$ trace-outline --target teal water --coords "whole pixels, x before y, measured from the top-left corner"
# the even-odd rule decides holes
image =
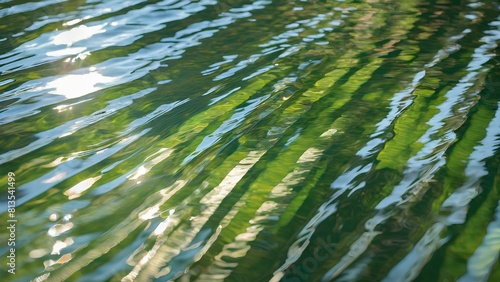
[[[500,281],[500,56],[500,2],[491,0],[363,1],[188,1],[44,0],[40,1],[0,0],[0,219],[3,227],[15,218],[15,251],[10,250],[11,231],[4,227],[0,233],[0,281]],[[15,253],[15,274],[9,273],[8,254]],[[9,212],[8,196],[15,196],[15,213]]]

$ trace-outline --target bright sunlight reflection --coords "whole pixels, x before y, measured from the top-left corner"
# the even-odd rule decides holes
[[[85,74],[72,74],[61,77],[47,83],[46,87],[43,89],[51,89],[50,94],[55,94],[62,95],[69,99],[83,96],[101,89],[103,88],[97,84],[110,82],[116,79],[111,77],[105,76],[95,71],[95,68],[91,68],[89,73]],[[60,50],[54,50],[46,53],[49,56],[58,56],[78,55],[72,59],[68,58],[65,62],[73,62],[78,59],[83,60],[91,53],[86,51],[86,47],[78,46],[72,46],[77,42],[88,39],[97,34],[103,33],[107,30],[103,28],[108,24],[102,24],[90,27],[83,25],[62,32],[52,37],[51,40],[54,45],[66,45]]]
[[[46,89],[53,89],[48,93],[62,95],[69,99],[83,96],[101,89],[103,88],[97,84],[103,83],[107,83],[111,82],[115,80],[115,78],[104,76],[97,72],[92,72],[85,74],[73,74],[64,76],[47,83]]]
[[[70,30],[62,32],[59,34],[53,37],[54,44],[59,45],[65,45],[70,46],[77,42],[91,37],[96,34],[103,33],[107,30],[102,28],[107,24],[103,24],[91,27],[84,26],[86,25],[81,25]]]

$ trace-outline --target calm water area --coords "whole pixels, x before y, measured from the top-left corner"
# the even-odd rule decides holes
[[[500,281],[500,2],[491,0],[345,0],[330,1],[232,0],[0,0],[0,281],[273,281]]]

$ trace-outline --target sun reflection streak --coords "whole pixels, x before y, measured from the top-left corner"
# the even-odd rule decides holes
[[[67,48],[66,48],[59,50],[47,52],[46,55],[52,57],[59,57],[77,54],[84,52],[87,49],[84,47],[69,47]],[[84,53],[88,53],[90,52],[86,52]]]
[[[70,236],[63,241],[57,240],[56,243],[54,243],[51,254],[54,255],[60,255],[60,251],[65,248],[73,244],[74,242],[72,238]]]
[[[107,25],[106,22],[105,24],[97,25],[92,27],[88,27],[85,25],[81,25],[70,30],[64,31],[57,35],[52,38],[54,45],[65,45],[70,46],[79,41],[90,38],[94,35],[105,32],[106,30],[102,28]]]
[[[56,182],[62,179],[64,179],[64,178],[67,174],[67,172],[60,172],[56,174],[52,177],[43,181],[45,183],[51,183]]]
[[[58,236],[63,233],[69,230],[74,226],[72,222],[67,222],[69,223],[61,224],[57,224],[51,227],[48,231],[48,235],[52,237],[54,237]]]
[[[96,71],[91,71],[86,74],[72,74],[61,77],[47,83],[47,85],[42,89],[51,89],[50,94],[63,95],[68,99],[77,98],[99,90],[104,87],[98,85],[112,82],[116,80],[116,78],[105,76],[101,74]]]
[[[168,227],[172,220],[171,221],[171,217],[175,211],[175,209],[171,209],[169,212],[169,215],[166,220],[160,223],[154,231],[153,234],[156,235],[160,235],[164,233],[167,227]]]
[[[173,151],[172,149],[162,148],[156,153],[152,155],[159,154],[161,154],[144,164],[138,167],[136,171],[127,177],[131,180],[136,180],[147,173],[156,165],[164,160],[170,156]],[[149,158],[153,156],[149,156],[145,161]],[[140,183],[140,181],[137,182]]]
[[[77,198],[81,196],[81,194],[91,187],[94,183],[98,181],[102,176],[101,175],[93,178],[89,178],[77,184],[63,193],[67,196],[69,200]]]

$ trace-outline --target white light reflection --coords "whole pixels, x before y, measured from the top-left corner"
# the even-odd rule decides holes
[[[56,174],[52,177],[43,181],[43,183],[51,183],[59,181],[65,177],[67,173],[68,172],[60,172]]]
[[[84,47],[68,47],[70,48],[66,48],[59,50],[48,52],[45,54],[48,56],[55,57],[59,57],[77,54],[82,52],[86,50],[86,48]]]
[[[158,236],[159,235],[163,234],[170,223],[172,222],[171,218],[175,211],[175,209],[171,209],[170,211],[169,209],[169,215],[167,218],[167,219],[160,223],[154,231],[153,234]]]
[[[52,265],[59,264],[63,264],[71,260],[72,258],[71,252],[60,257],[57,261],[51,260],[45,261],[44,264],[46,270],[50,270]]]
[[[63,241],[57,240],[53,247],[51,254],[54,255],[60,255],[60,251],[65,248],[73,244],[74,242],[72,238],[70,237],[68,238],[67,238]]]
[[[77,24],[83,20],[79,18],[78,19],[74,19],[67,22],[62,25],[64,26],[72,26]]]
[[[117,79],[115,78],[101,75],[101,74],[95,71],[92,71],[86,74],[72,74],[61,77],[47,83],[44,89],[53,89],[48,93],[53,94],[62,95],[69,99],[80,97],[88,94],[94,92],[103,88],[102,86],[98,86],[98,84],[103,83],[108,83]]]
[[[29,252],[29,257],[35,259],[41,258],[42,257],[49,253],[47,249],[36,249]]]
[[[90,52],[86,51],[85,52],[81,52],[76,56],[72,58],[68,58],[63,62],[70,63],[74,63],[78,60],[83,60],[90,55]]]
[[[71,200],[80,197],[82,193],[91,187],[95,182],[99,180],[102,176],[101,175],[93,178],[89,178],[77,184],[71,188],[64,192],[64,195],[68,196],[68,199]]]
[[[70,30],[61,32],[61,33],[53,37],[52,40],[55,45],[65,45],[70,46],[79,41],[90,38],[94,35],[105,32],[106,30],[102,28],[107,24],[97,25],[92,27],[88,27],[84,25],[81,25]]]
[[[160,215],[159,205],[155,205],[139,213],[139,218],[142,220],[147,220],[152,219]]]
[[[46,273],[37,277],[33,280],[31,281],[35,282],[39,282],[47,280],[47,279],[50,275],[50,273]]]
[[[54,237],[58,236],[63,233],[69,230],[73,227],[73,223],[71,222],[67,222],[69,223],[61,224],[57,224],[51,227],[48,231],[48,235],[52,237]]]
[[[161,154],[146,163],[142,165],[133,173],[130,176],[126,177],[132,180],[136,180],[150,171],[153,167],[167,158],[168,158],[173,151],[172,149],[162,148],[155,154]],[[150,156],[145,160],[146,162],[148,158],[151,158],[151,156]],[[140,181],[137,182],[140,183]]]

